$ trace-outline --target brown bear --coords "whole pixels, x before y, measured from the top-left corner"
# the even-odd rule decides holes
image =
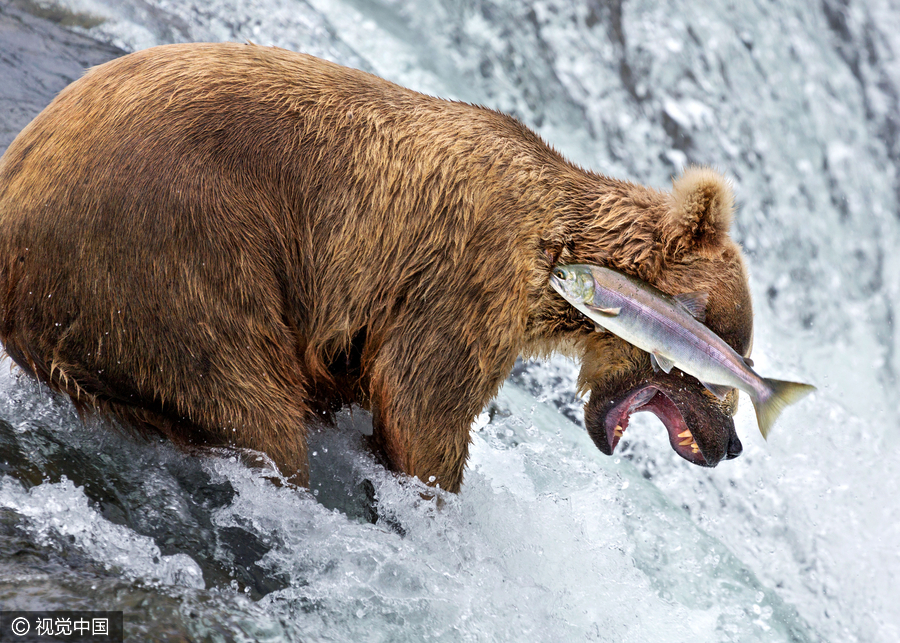
[[[189,44],[150,48],[93,68],[66,89],[18,135],[0,162],[0,338],[13,361],[42,382],[69,395],[80,410],[109,414],[127,425],[161,432],[182,445],[233,445],[265,452],[299,485],[308,484],[306,427],[349,403],[372,411],[374,445],[391,468],[455,492],[462,483],[471,423],[506,379],[517,357],[564,352],[582,360],[581,387],[590,393],[585,422],[599,448],[611,454],[632,411],[652,410],[666,423],[673,447],[688,460],[710,467],[741,452],[732,421],[736,394],[720,402],[689,375],[653,372],[647,353],[600,332],[550,288],[548,277],[557,263],[593,263],[631,273],[670,294],[707,291],[707,324],[743,356],[749,354],[752,330],[751,305],[741,251],[728,235],[733,202],[729,185],[712,170],[688,170],[669,193],[611,179],[572,165],[517,120],[489,109],[422,95],[365,73],[301,54],[249,44]],[[687,434],[699,448],[683,446]]]

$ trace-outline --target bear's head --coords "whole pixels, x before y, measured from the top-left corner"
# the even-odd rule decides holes
[[[578,231],[573,231],[557,263],[592,263],[632,274],[670,295],[692,292],[708,293],[705,323],[741,356],[750,357],[753,317],[747,276],[740,250],[728,235],[734,205],[731,187],[717,172],[706,168],[690,168],[674,183],[672,193],[655,191],[637,185],[615,182],[604,186],[590,216]],[[707,390],[697,379],[674,368],[669,374],[653,370],[649,354],[608,333],[593,331],[593,324],[581,316],[576,351],[583,361],[578,386],[591,394],[584,411],[587,429],[600,450],[611,456],[628,424],[631,413],[650,410],[666,425],[672,447],[681,456],[698,465],[715,466],[721,459],[737,457],[742,448],[731,419],[737,407],[737,390],[730,391],[722,401]]]

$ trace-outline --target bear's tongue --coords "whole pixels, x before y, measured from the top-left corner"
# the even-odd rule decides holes
[[[614,452],[627,426],[632,413],[650,411],[659,418],[666,428],[669,435],[670,445],[681,456],[694,464],[706,464],[705,459],[682,415],[672,400],[656,387],[646,386],[635,390],[608,412],[606,419],[607,442]]]

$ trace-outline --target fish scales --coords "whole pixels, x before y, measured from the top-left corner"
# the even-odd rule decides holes
[[[595,280],[594,289],[594,303],[600,303],[602,308],[621,308],[621,313],[596,322],[623,339],[651,353],[658,352],[677,361],[687,362],[686,355],[691,355],[695,366],[692,370],[701,372],[691,374],[699,377],[704,371],[713,370],[718,363],[729,361],[736,363],[738,356],[733,350],[724,351],[717,345],[705,339],[703,335],[713,332],[688,314],[677,302],[660,293],[655,295],[634,287],[625,280],[613,287],[604,286]],[[630,329],[637,324],[642,325],[645,332],[639,333]]]

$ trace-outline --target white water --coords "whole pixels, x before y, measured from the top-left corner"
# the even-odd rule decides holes
[[[0,381],[0,416],[9,423],[22,453],[40,472],[30,488],[8,475],[0,480],[0,503],[30,540],[103,578],[125,579],[136,592],[150,591],[163,613],[200,613],[194,630],[199,637],[218,627],[238,640],[347,640],[850,641],[891,643],[900,639],[900,475],[895,307],[900,303],[897,110],[900,93],[900,12],[885,1],[841,9],[840,1],[763,3],[634,3],[565,2],[352,0],[168,1],[65,0],[68,7],[108,19],[90,33],[130,49],[183,40],[252,40],[325,56],[429,93],[477,102],[515,114],[576,162],[609,174],[663,187],[685,162],[714,164],[734,177],[740,209],[734,234],[747,250],[756,308],[755,361],[765,375],[812,381],[820,391],[787,412],[764,444],[745,398],[736,422],[745,454],[712,470],[696,468],[672,453],[660,423],[644,414],[634,418],[624,450],[608,459],[558,409],[580,422],[572,364],[563,360],[521,367],[476,429],[464,490],[439,509],[420,498],[417,483],[388,475],[367,456],[357,435],[365,417],[342,418],[343,429],[316,436],[312,496],[273,485],[270,472],[224,455],[199,464],[163,445],[143,445],[83,428],[67,405],[12,377]],[[257,551],[259,578],[281,578],[261,600],[229,588],[227,572],[249,567],[237,557]],[[374,525],[361,521],[364,479],[373,485],[382,519]],[[214,491],[199,499],[189,483],[198,480]]]

